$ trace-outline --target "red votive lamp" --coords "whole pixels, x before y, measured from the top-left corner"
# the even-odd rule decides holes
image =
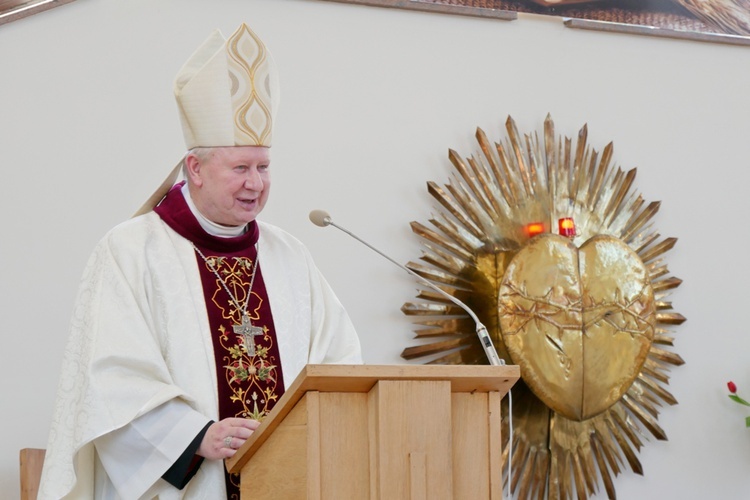
[[[526,232],[530,238],[542,233],[544,233],[544,224],[541,222],[534,222],[526,225]]]
[[[559,218],[558,222],[559,234],[566,237],[572,237],[576,236],[576,231],[575,224],[573,218],[569,217]]]

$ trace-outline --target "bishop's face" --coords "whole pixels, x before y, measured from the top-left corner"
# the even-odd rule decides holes
[[[229,226],[237,226],[244,225],[254,220],[264,207],[268,198],[270,187],[270,148],[261,146],[213,147],[212,152],[202,159],[189,155],[186,161],[189,176],[192,183],[191,196],[199,211],[210,220],[218,224]]]

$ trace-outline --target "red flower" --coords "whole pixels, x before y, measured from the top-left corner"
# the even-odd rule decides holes
[[[736,394],[737,391],[737,387],[735,383],[731,381],[730,380],[727,384],[728,389],[730,393],[735,394]]]

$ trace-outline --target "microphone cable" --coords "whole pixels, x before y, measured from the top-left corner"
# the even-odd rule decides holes
[[[507,395],[508,399],[508,413],[509,433],[508,437],[509,441],[509,448],[507,469],[508,473],[507,498],[512,500],[512,468],[513,446],[513,419],[512,396],[512,388],[509,388]]]

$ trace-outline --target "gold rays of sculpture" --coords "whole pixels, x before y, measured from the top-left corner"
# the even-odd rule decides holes
[[[657,423],[659,405],[677,403],[667,390],[669,365],[683,365],[682,357],[670,350],[673,340],[669,328],[686,320],[665,299],[682,281],[671,276],[663,259],[677,239],[661,237],[652,224],[661,203],[647,203],[633,189],[636,169],[625,172],[612,164],[612,142],[599,153],[587,145],[587,126],[580,130],[576,141],[556,137],[552,118],[546,117],[542,143],[536,134],[521,136],[511,116],[506,120],[506,141],[492,144],[480,128],[475,134],[482,153],[463,160],[453,149],[448,154],[456,172],[444,188],[428,181],[428,192],[441,205],[428,226],[413,221],[412,230],[424,240],[423,263],[410,262],[407,266],[471,307],[487,328],[502,359],[521,366],[522,380],[513,389],[513,444],[504,432],[504,461],[512,448],[512,489],[519,498],[589,498],[603,484],[609,498],[615,498],[614,479],[626,462],[635,473],[643,473],[637,455],[645,429],[659,440],[667,437]],[[420,290],[417,303],[405,303],[402,312],[418,317],[416,336],[424,343],[404,349],[402,355],[406,360],[430,356],[433,364],[487,364],[470,317],[452,303],[431,290]],[[561,220],[573,221],[576,233],[556,234]],[[529,234],[535,225],[543,234]]]

